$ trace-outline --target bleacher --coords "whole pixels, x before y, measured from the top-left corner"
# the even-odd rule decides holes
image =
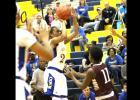
[[[83,57],[85,53],[84,51],[80,51],[80,47],[78,46],[75,47],[75,52],[71,52],[70,47],[70,43],[68,43],[67,45],[66,43],[67,52],[66,59],[67,57],[66,63],[68,63],[72,62],[75,66],[75,68],[79,68],[77,67],[81,66]],[[93,40],[97,41],[97,47],[98,45],[101,49],[103,45],[104,40],[105,42],[105,37],[110,34],[109,30],[108,30],[110,26],[108,26],[110,25],[106,26],[104,31],[99,31],[93,32],[90,34],[86,34],[87,37],[89,41],[88,41],[89,43]],[[22,11],[26,11],[28,14],[28,16],[29,18],[35,14],[39,13],[38,12],[37,7],[36,9],[37,5],[37,4],[36,0],[31,0],[33,1],[19,2],[20,8],[21,6]],[[104,8],[103,1],[104,0],[86,0],[88,7],[89,5],[89,10],[88,12],[90,19],[94,19],[97,14],[96,9],[98,7]],[[82,92],[73,82],[72,80],[67,80],[68,86],[68,88],[69,100],[76,100],[78,99],[73,99],[73,95],[77,95]],[[122,0],[108,0],[113,7],[116,7],[116,3],[120,2]],[[119,85],[114,85],[118,90],[120,94],[121,91],[121,86]],[[113,35],[114,43],[118,43],[118,38],[114,36]],[[124,30],[122,29],[116,29],[117,32],[121,34],[121,32]],[[105,57],[107,56],[106,52],[104,52],[103,62],[105,61]],[[48,0],[43,0],[46,2],[43,4],[43,8],[45,7],[47,2],[46,1]],[[70,32],[70,29],[67,29],[67,33],[69,36]],[[77,3],[72,3],[72,5],[77,6],[78,3],[76,2]],[[40,7],[40,5],[37,6]]]
[[[105,25],[105,30],[103,31],[99,31],[93,32],[90,34],[86,34],[87,38],[89,39],[89,43],[93,40],[97,41],[97,47],[98,45],[101,49],[103,47],[103,43],[106,42],[106,36],[109,35],[110,35],[110,31],[109,30],[111,26],[112,25],[107,25],[106,27]],[[75,47],[76,52],[71,52],[70,48],[70,44],[67,44],[67,50],[68,48],[67,52],[68,50],[67,57],[69,61],[71,59],[75,65],[79,62],[80,64],[79,60],[81,59],[82,61],[82,58],[85,53],[84,51],[80,51],[80,47],[78,46]],[[90,7],[88,12],[90,19],[94,19],[97,14],[97,10],[96,12],[97,7],[105,8],[104,7],[103,2],[98,0],[86,0],[87,3],[89,7]],[[81,91],[77,88],[78,87],[74,85],[72,80],[68,80],[68,94],[71,98],[72,94],[75,98],[75,94],[76,95]],[[119,93],[123,92],[122,91],[122,89],[121,85],[114,85],[115,90]],[[104,63],[107,56],[107,52],[106,51],[102,54],[104,54],[103,59],[103,61]],[[114,43],[118,43],[118,38],[114,36],[113,35]],[[120,33],[121,34],[123,30],[124,29],[116,29],[117,33]],[[112,6],[116,8],[116,4],[115,3],[118,3],[118,1],[117,1],[114,3],[115,2],[111,3]],[[72,100],[79,100],[77,99],[69,99]],[[67,30],[67,31],[69,35],[69,31],[71,30]]]

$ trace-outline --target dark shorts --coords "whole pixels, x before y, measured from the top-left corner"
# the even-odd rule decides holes
[[[33,99],[34,100],[51,100],[53,99],[49,96],[47,96],[38,91],[34,94]]]

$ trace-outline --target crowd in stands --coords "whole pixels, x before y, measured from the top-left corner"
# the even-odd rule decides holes
[[[126,4],[126,0],[122,0],[122,3],[118,9],[118,10],[110,5],[109,6],[109,2],[105,2],[104,6],[106,7],[103,9],[99,7],[95,9],[98,13],[98,15],[92,21],[89,17],[88,12],[88,5],[86,4],[86,0],[79,0],[79,6],[75,9],[77,13],[77,18],[79,25],[78,34],[70,43],[71,52],[75,52],[75,45],[79,45],[80,47],[80,51],[86,52],[85,53],[82,60],[81,66],[78,71],[81,72],[86,72],[86,71],[89,67],[90,63],[89,58],[89,50],[91,46],[96,46],[97,42],[93,40],[91,43],[88,43],[88,39],[86,36],[87,33],[91,33],[95,31],[104,31],[105,29],[105,25],[114,25],[111,27],[115,29],[110,29],[111,35],[106,36],[106,40],[103,44],[102,50],[107,52],[107,56],[105,60],[105,65],[106,63],[108,70],[109,68],[109,74],[111,78],[112,82],[112,84],[117,85],[121,85],[122,87],[122,91],[119,95],[118,97],[119,99],[117,100],[126,100],[127,92],[127,71],[126,73],[127,67],[127,30],[124,30],[121,34],[123,35],[120,35],[114,30],[117,29],[117,23],[114,22],[115,16],[117,13],[122,18],[126,28],[126,17],[127,11]],[[26,66],[27,72],[27,78],[26,82],[31,85],[33,94],[34,96],[34,100],[49,100],[49,98],[45,99],[45,98],[42,93],[43,85],[43,75],[45,67],[47,67],[47,64],[33,52],[29,50],[29,59]],[[41,14],[37,14],[33,19],[33,21],[31,24],[33,28],[29,30],[33,33],[37,31],[38,31],[38,27],[42,26],[46,28],[47,32],[48,31],[52,28],[50,27],[55,27],[60,30],[55,30],[61,33],[62,29],[62,24],[56,14],[56,9],[61,3],[57,1],[56,2],[56,8],[53,8],[50,5],[47,9],[45,17],[43,18]],[[91,87],[86,87],[79,95],[79,99],[77,100],[95,100],[95,95],[94,91],[89,88]],[[70,33],[74,32],[73,31],[72,21],[70,17],[69,20],[65,21],[66,25],[71,29]],[[113,39],[113,35],[119,38],[118,40],[118,44],[114,43]],[[29,28],[27,25],[27,29]],[[87,52],[86,48],[88,48]]]

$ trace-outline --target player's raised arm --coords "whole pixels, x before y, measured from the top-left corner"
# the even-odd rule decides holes
[[[40,27],[39,31],[39,35],[38,33],[35,33],[35,34],[39,41],[43,42],[42,43],[38,42],[34,43],[31,47],[32,52],[33,51],[47,61],[52,60],[53,56],[53,50],[49,43],[49,33],[46,33],[46,28],[42,29],[44,28]]]
[[[76,12],[74,8],[71,8],[71,14],[73,21],[74,32],[68,36],[67,35],[67,40],[66,38],[65,43],[69,42],[70,41],[75,37],[78,35],[78,29],[79,25],[78,25]]]
[[[116,32],[112,27],[110,30],[112,34],[112,35],[116,36],[122,40],[125,45],[127,44],[127,39],[122,36]]]
[[[51,28],[50,35],[58,34],[58,35],[54,37],[53,35],[51,38],[51,44],[54,45],[58,44],[58,43],[63,41],[67,38],[66,31],[66,26],[64,20],[61,20],[62,24],[62,34],[61,32],[57,32],[58,33],[54,32],[54,28],[56,28],[57,31],[59,31],[59,29],[57,27],[52,28],[54,27]]]

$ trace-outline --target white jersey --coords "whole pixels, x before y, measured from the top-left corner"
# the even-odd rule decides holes
[[[16,77],[16,100],[29,100],[26,98],[28,98],[30,94],[31,88],[25,81],[21,79]]]
[[[26,68],[27,56],[27,52],[28,48],[29,48],[37,41],[35,37],[29,32],[26,30],[16,28],[16,100],[28,100],[26,99],[30,92],[30,88],[28,84],[25,82],[26,78]]]
[[[32,46],[37,40],[36,39],[31,33],[26,30],[20,29],[17,28],[16,31],[16,76],[19,76],[23,78],[24,79],[26,79],[26,70],[25,72],[26,68],[25,65],[27,61],[27,52],[28,48]]]
[[[64,67],[66,58],[66,48],[64,42],[65,41],[61,42],[60,42],[56,48],[56,53],[57,53],[56,57],[55,57],[50,61],[49,61],[48,65],[48,69],[47,67],[44,73],[44,92],[47,96],[48,95],[52,96],[52,100],[68,100],[67,97],[68,93],[67,86],[67,81],[65,76],[63,72]]]
[[[56,50],[57,54],[55,58],[54,58],[50,61],[48,63],[48,67],[51,66],[61,70],[65,69],[64,68],[65,63],[66,59],[66,48],[64,42],[65,41],[61,42],[60,42],[56,48]]]

